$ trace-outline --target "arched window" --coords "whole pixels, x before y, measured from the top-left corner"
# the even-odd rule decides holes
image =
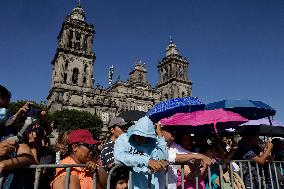
[[[64,73],[64,83],[68,82],[67,81],[67,73]]]
[[[76,41],[80,41],[81,37],[81,33],[77,32],[76,33]]]
[[[75,41],[76,39],[75,44],[75,49],[78,50],[81,48],[81,44],[80,46],[81,40],[81,33],[77,32],[75,34]]]
[[[97,101],[98,104],[102,103],[101,102],[100,98],[98,98]]]
[[[183,91],[182,93],[182,97],[185,97],[185,93]]]
[[[141,83],[143,80],[143,75],[140,73],[138,77],[138,79]]]
[[[176,73],[176,77],[179,78],[179,72],[180,68],[178,64],[177,66]]]
[[[165,67],[164,72],[164,81],[167,80],[168,80],[168,69],[169,68]]]
[[[66,60],[65,65],[65,69],[67,69],[68,68],[69,60]]]
[[[76,84],[78,82],[78,78],[79,72],[78,68],[74,68],[73,70],[72,79],[73,84]]]
[[[86,82],[86,77],[84,75],[83,80],[84,85]]]
[[[87,40],[88,36],[85,36],[83,44],[83,50],[87,51],[86,50],[87,48]]]
[[[71,48],[73,47],[73,39],[72,41],[73,37],[73,30],[70,30],[68,38],[68,47]]]
[[[184,71],[182,66],[180,66],[179,69],[179,77],[182,78],[183,78],[184,74]]]
[[[86,63],[84,66],[84,72],[88,71],[87,70],[88,66]]]
[[[168,75],[169,73],[169,78],[173,77],[172,76],[172,65],[169,65],[168,69],[169,67],[169,72]]]
[[[165,98],[167,101],[168,97],[168,94],[165,94]]]

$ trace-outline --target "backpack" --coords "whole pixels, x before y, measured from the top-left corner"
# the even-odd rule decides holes
[[[246,189],[243,181],[239,175],[237,173],[233,172],[233,180],[234,188],[237,189]],[[223,174],[223,185],[222,185],[224,189],[231,189],[233,188],[231,182],[231,178],[229,173],[227,170],[227,172]]]

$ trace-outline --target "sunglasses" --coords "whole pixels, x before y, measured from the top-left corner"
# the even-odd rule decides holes
[[[95,150],[95,146],[91,144],[82,143],[78,143],[78,145],[80,145],[84,146],[90,150],[90,151],[94,151]]]
[[[118,127],[122,129],[125,129],[129,127],[126,125],[119,125]]]

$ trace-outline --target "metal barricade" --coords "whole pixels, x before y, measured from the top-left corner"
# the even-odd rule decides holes
[[[107,181],[107,189],[111,189],[111,181],[113,173],[118,169],[124,167],[123,165],[116,165],[110,170]],[[185,187],[184,182],[185,184],[185,180],[184,167],[186,165],[182,164],[172,164],[175,165],[181,166],[181,184],[182,182],[181,188],[184,189]],[[169,180],[168,177],[169,173],[169,169],[168,168],[165,172],[163,181],[166,183],[159,185],[164,185],[164,188],[167,189],[168,189]],[[151,176],[150,178],[151,173],[148,172],[148,180],[146,184],[145,182],[145,188],[150,189],[151,187]],[[129,171],[129,175],[128,188],[133,188],[132,177],[132,171]],[[194,179],[196,183],[196,189],[200,188],[199,187],[199,182],[200,178],[198,176],[194,176]],[[208,174],[210,175],[210,167],[208,170]],[[210,183],[210,188],[212,188]]]
[[[118,169],[125,166],[122,165],[116,165],[113,167],[112,168],[109,173],[107,180],[107,189],[110,189],[111,185],[111,181],[113,173]],[[131,171],[129,171],[129,181],[133,180],[131,178],[132,174],[131,176]]]
[[[278,161],[268,162],[263,165],[258,164],[254,161],[240,160],[235,160],[232,162],[234,162],[238,165],[240,169],[238,172],[244,182],[246,188],[251,189],[284,189],[284,178],[282,165],[284,162],[280,161]]]
[[[255,161],[239,160],[235,160],[228,163],[225,167],[221,165],[208,167],[206,172],[204,178],[202,178],[205,182],[207,186],[205,187],[212,189],[214,184],[215,185],[217,184],[221,189],[223,188],[242,189],[240,188],[253,189],[284,189],[284,176],[283,174],[284,170],[282,165],[284,162],[277,162],[275,161],[265,165],[265,167],[258,165]],[[182,184],[180,188],[184,189],[186,180],[184,170],[184,165],[174,164],[181,166],[181,178]],[[113,171],[123,165],[118,165],[113,168],[109,173],[107,185],[107,189],[111,189],[110,184],[111,176]],[[193,175],[195,183],[195,188],[198,189],[200,185],[201,178],[197,175]],[[165,173],[165,188],[168,188],[168,170]],[[129,173],[130,174],[129,179],[128,188],[132,188],[131,170]],[[150,188],[148,184],[148,187],[146,182],[144,188]],[[148,180],[148,183],[152,182]]]
[[[43,169],[47,169],[64,168],[66,171],[66,176],[65,189],[69,189],[70,182],[71,170],[74,167],[86,167],[86,165],[84,164],[44,164],[40,165],[31,165],[27,167],[21,168],[22,169],[35,169],[34,188],[34,189],[38,189],[39,187],[40,177]],[[97,186],[96,180],[97,182],[97,174],[96,171],[93,175],[94,184],[93,188],[95,189],[97,188],[96,184]],[[2,176],[0,176],[0,189],[2,189],[4,179],[2,174]]]
[[[230,162],[228,166],[224,168],[222,165],[208,167],[203,179],[206,183],[208,188],[213,188],[212,184],[216,184],[215,182],[217,177],[219,187],[224,189],[224,185],[229,186],[233,189],[239,189],[235,184],[235,175],[239,176],[240,181],[243,181],[243,183],[247,189],[284,189],[284,178],[283,171],[284,173],[283,164],[284,162],[280,161],[276,161],[268,163],[262,166],[253,161],[239,160],[235,160]],[[65,189],[69,189],[71,172],[72,167],[85,167],[85,164],[47,164],[43,165],[32,165],[23,169],[35,169],[34,189],[38,189],[39,187],[41,174],[43,169],[47,169],[64,168],[66,171],[66,176]],[[110,185],[112,175],[116,169],[123,167],[122,165],[117,165],[113,167],[109,173],[107,181],[107,189],[111,189]],[[181,188],[184,189],[185,187],[185,183],[188,178],[185,177],[184,169],[184,165],[179,165],[181,168],[181,179],[182,183]],[[198,189],[199,187],[199,183],[201,179],[196,172],[192,172],[194,180],[196,185],[195,188]],[[163,180],[165,188],[169,188],[168,187],[169,182],[168,175],[169,168],[164,175],[164,180]],[[129,180],[128,187],[132,188],[133,185],[132,180],[132,171],[129,171]],[[97,176],[94,172],[93,181],[94,179],[94,184],[93,188],[96,189],[97,182],[96,184]],[[3,181],[3,177],[0,177],[0,189],[2,188]],[[238,169],[233,168],[233,162],[238,165]],[[147,183],[145,183],[145,188],[150,188],[150,186],[147,187]],[[151,174],[150,172],[148,178],[151,179]],[[215,177],[212,177],[212,174],[215,174]],[[151,183],[151,180],[148,180],[148,183]]]

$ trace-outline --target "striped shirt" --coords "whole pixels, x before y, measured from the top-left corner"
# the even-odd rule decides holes
[[[114,154],[113,156],[114,146],[115,142],[109,139],[108,139],[104,146],[102,148],[101,155],[100,153],[100,158],[104,167],[105,168],[107,172],[109,172],[111,168],[114,164]]]

